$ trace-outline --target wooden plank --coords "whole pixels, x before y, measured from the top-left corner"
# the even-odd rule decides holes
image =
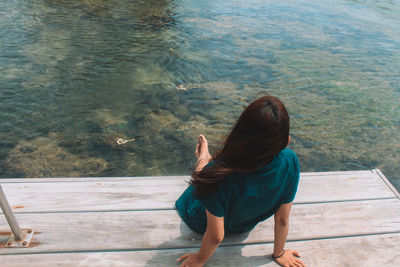
[[[149,181],[150,180],[169,179],[186,180],[190,180],[190,175],[183,175],[179,176],[149,176],[127,177],[66,177],[44,178],[0,178],[0,184],[9,183],[38,183],[47,182],[51,183],[66,182],[91,182],[114,181],[129,181],[133,179]],[[363,171],[347,171],[325,172],[305,172],[301,173],[301,177],[303,178],[311,176],[355,176],[360,177],[373,176],[372,170],[365,170]]]
[[[185,175],[181,176],[161,176],[129,177],[75,177],[71,178],[65,177],[66,178],[61,177],[49,178],[0,178],[0,184],[9,183],[50,183],[71,182],[92,182],[115,181],[129,181],[133,179],[138,180],[148,181],[164,179],[169,179],[186,180],[190,179],[190,175],[186,176]]]
[[[298,192],[294,203],[309,203],[335,201],[347,201],[367,199],[392,198],[395,197],[383,182],[370,172],[369,173],[365,172],[357,174],[350,172],[335,175],[317,176],[307,176],[301,177]]]
[[[344,238],[289,242],[285,245],[288,248],[297,250],[301,253],[303,262],[309,267],[318,266],[330,267],[345,266],[400,266],[400,234],[384,234],[380,235],[363,236]],[[183,254],[195,252],[199,249],[169,249],[165,250],[107,252],[39,254],[17,255],[0,255],[0,261],[9,267],[24,267],[29,263],[29,267],[68,266],[105,266],[135,266],[139,267],[154,266],[177,266],[176,259]],[[259,244],[255,245],[220,247],[206,265],[219,267],[226,266],[278,266],[271,258],[273,244]]]
[[[3,188],[10,203],[15,213],[28,212],[88,211],[129,210],[172,209],[175,201],[187,186],[185,177],[149,177],[147,178],[131,178],[122,180],[109,180],[93,182],[91,181],[46,183],[48,182],[16,183],[3,183]],[[366,175],[356,175],[351,172],[339,175],[315,176],[301,176],[299,189],[294,203],[310,203],[332,201],[339,201],[386,198],[395,198],[393,194],[383,181],[370,172]]]
[[[400,198],[400,194],[397,190],[391,183],[383,173],[378,169],[371,170],[373,171],[374,175],[375,174],[382,179],[382,180],[388,187],[399,200]]]
[[[1,248],[0,254],[51,251],[55,252],[60,251],[110,250],[193,247],[200,245],[201,236],[190,231],[173,209],[163,211],[103,212],[75,213],[21,214],[16,214],[22,228],[33,228],[40,233],[35,235],[33,247],[29,248],[11,249]],[[400,232],[400,199],[381,200],[331,203],[299,205],[294,206],[291,215],[291,227],[288,240],[297,240],[382,233],[395,232]],[[273,242],[273,219],[260,223],[251,233],[230,235],[224,240],[224,244]],[[0,215],[0,231],[10,231],[4,218]]]
[[[354,171],[338,171],[320,172],[309,172],[301,173],[305,176],[327,176],[336,175],[334,176],[341,175],[353,175],[362,176],[367,175],[367,176],[371,175],[371,170],[358,170]]]
[[[16,213],[21,212],[43,212],[66,211],[132,210],[139,209],[145,210],[148,209],[172,209],[175,201],[187,186],[186,181],[175,179],[166,179],[160,178],[149,181],[140,179],[134,179],[124,182],[119,181],[85,182],[42,183],[2,184],[3,188],[11,206],[15,208],[12,210]]]

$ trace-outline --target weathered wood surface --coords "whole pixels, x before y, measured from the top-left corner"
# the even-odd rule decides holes
[[[286,247],[301,251],[302,259],[307,266],[321,266],[325,267],[352,266],[374,267],[379,266],[398,266],[400,255],[400,234],[385,234],[381,235],[375,235],[344,238],[288,242]],[[185,253],[197,252],[197,249],[169,249],[165,250],[137,251],[102,252],[82,253],[68,253],[13,255],[5,255],[0,258],[9,267],[26,267],[27,263],[32,267],[43,267],[52,266],[67,267],[71,266],[82,267],[90,266],[105,267],[113,266],[130,267],[177,266],[176,259]],[[274,267],[279,266],[270,259],[274,244],[265,244],[245,245],[220,247],[206,266],[261,266]]]
[[[8,248],[1,249],[0,254],[31,252],[60,251],[91,250],[147,249],[177,247],[188,247],[199,246],[201,237],[188,229],[174,210],[162,210],[157,212],[149,211],[66,213],[26,214],[18,214],[17,218],[21,223],[22,228],[30,226],[40,233],[35,236],[35,242],[40,245],[29,248],[21,248],[17,250]],[[292,208],[290,230],[288,240],[306,240],[320,238],[394,232],[400,232],[400,204],[398,199],[358,201],[350,203],[345,202],[296,205]],[[273,220],[267,220],[259,224],[251,233],[227,236],[223,244],[273,242]],[[0,230],[6,231],[8,227],[4,218],[0,218]]]
[[[185,188],[189,177],[176,176],[172,177],[105,178],[6,179],[0,180],[22,228],[34,228],[37,232],[30,248],[12,249],[1,247],[6,241],[9,228],[3,215],[0,216],[0,265],[5,266],[73,266],[176,266],[175,259],[183,253],[194,251],[201,245],[201,236],[192,232],[183,224],[173,208],[173,203]],[[400,266],[400,201],[398,193],[378,170],[367,171],[316,173],[303,173],[295,203],[292,208],[288,247],[301,250],[306,266]],[[273,251],[273,219],[261,223],[250,233],[227,236],[208,266],[278,266],[266,256]]]
[[[190,178],[185,176],[174,176],[170,177],[115,178],[108,178],[103,181],[96,178],[83,178],[81,182],[75,178],[56,178],[52,180],[44,179],[37,179],[33,182],[25,179],[23,183],[18,180],[13,182],[7,179],[7,183],[0,181],[15,213],[24,212],[45,212],[78,211],[139,210],[162,209],[172,209],[175,201],[187,186],[186,181]],[[337,174],[327,173],[322,173],[318,176],[314,173],[306,173],[302,175],[295,203],[305,203],[386,198],[396,198],[391,191],[382,180],[377,178],[370,170],[360,172],[341,172]]]
[[[142,177],[138,176],[132,177],[79,177],[74,178],[74,177],[41,178],[0,178],[1,183],[14,183],[37,182],[53,183],[62,182],[76,182],[99,181],[131,181],[132,179],[136,179],[144,181],[148,181],[164,179],[179,179],[182,177],[189,180],[190,176],[188,175],[184,176],[146,176]],[[313,172],[301,173],[301,177],[312,176],[316,176],[320,177],[329,176],[339,176],[343,175],[348,176],[354,176],[359,177],[370,176],[374,170],[362,170],[360,171],[346,171],[324,172]]]

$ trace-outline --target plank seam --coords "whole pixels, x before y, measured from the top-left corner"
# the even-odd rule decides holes
[[[105,249],[89,250],[91,249],[83,250],[63,250],[55,251],[57,250],[49,251],[25,252],[9,253],[0,254],[0,256],[18,255],[51,254],[59,254],[82,253],[93,253],[116,252],[125,252],[148,251],[172,250],[191,249],[197,249],[201,246],[183,246],[181,247],[178,246],[174,247],[165,247],[143,248],[125,248]],[[368,233],[353,235],[331,236],[311,238],[305,239],[289,239],[286,241],[287,243],[294,242],[303,242],[319,240],[326,240],[344,238],[349,238],[369,236],[387,235],[394,234],[400,234],[400,231],[389,231],[385,232]],[[262,245],[273,244],[273,241],[269,241],[267,242],[254,242],[231,244],[222,244],[218,247],[223,247],[225,248],[241,246]]]

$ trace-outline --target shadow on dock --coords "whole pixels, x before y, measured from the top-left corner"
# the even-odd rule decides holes
[[[244,233],[234,233],[228,234],[221,245],[207,263],[206,266],[246,266],[250,261],[253,266],[259,266],[268,264],[272,262],[271,254],[265,251],[265,255],[249,256],[244,255],[243,250],[245,246],[241,245],[247,238],[250,232]],[[187,253],[197,253],[200,247],[198,242],[201,242],[202,236],[192,231],[181,221],[180,227],[181,237],[171,240],[160,245],[159,248],[153,251],[151,259],[144,264],[145,267],[162,266],[178,266],[183,262],[175,262],[179,257]],[[178,241],[183,239],[195,242],[194,246],[185,248],[171,248],[171,244],[182,243]]]

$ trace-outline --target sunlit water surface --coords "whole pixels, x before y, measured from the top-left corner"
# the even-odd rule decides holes
[[[214,152],[246,105],[252,100],[267,93],[282,98],[290,113],[292,143],[290,147],[299,155],[302,171],[329,171],[379,168],[400,189],[400,7],[399,1],[268,1],[264,0],[218,1],[180,0],[176,1],[86,0],[16,0],[0,1],[0,177],[119,176],[137,176],[189,174],[195,162],[193,152],[197,135],[203,133],[208,137]]]

